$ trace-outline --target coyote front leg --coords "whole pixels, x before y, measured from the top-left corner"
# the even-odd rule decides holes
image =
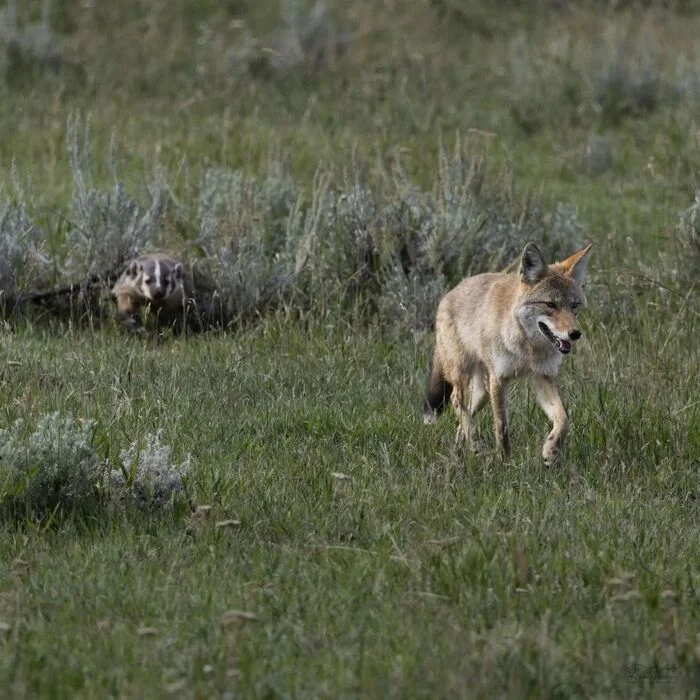
[[[568,417],[555,381],[551,377],[539,376],[536,380],[536,393],[538,402],[542,409],[553,425],[552,429],[545,441],[542,452],[542,456],[547,464],[554,465],[559,461],[564,440],[568,431]]]
[[[495,373],[490,373],[489,390],[492,409],[494,417],[496,449],[501,452],[503,456],[508,457],[510,453],[510,441],[509,436],[508,413],[507,383],[500,381],[495,375]]]

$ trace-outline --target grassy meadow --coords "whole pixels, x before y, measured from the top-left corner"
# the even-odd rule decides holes
[[[283,698],[697,697],[700,693],[700,509],[700,200],[695,201],[700,171],[700,8],[691,3],[504,2],[497,13],[486,0],[354,0],[320,5],[252,0],[70,2],[8,4],[0,38],[0,301],[90,277],[139,249],[165,248],[208,270],[229,323],[211,333],[131,337],[111,318],[109,305],[67,319],[37,309],[7,310],[0,328],[0,696],[10,698]],[[559,381],[573,423],[562,467],[546,468],[539,457],[549,426],[526,382],[514,385],[511,397],[511,459],[474,455],[455,444],[456,419],[450,413],[430,427],[419,420],[432,338],[430,322],[440,295],[466,274],[505,267],[529,239],[552,259],[594,242],[579,348],[564,361]],[[479,422],[490,437],[492,416],[484,410]]]

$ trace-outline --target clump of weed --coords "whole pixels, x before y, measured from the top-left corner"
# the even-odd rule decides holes
[[[381,304],[382,312],[392,318],[405,318],[412,329],[430,327],[439,297],[466,276],[482,272],[502,269],[517,259],[527,241],[535,240],[554,257],[566,254],[582,242],[583,230],[575,209],[560,202],[548,215],[531,201],[518,199],[508,178],[494,182],[488,177],[485,162],[478,158],[469,158],[458,141],[452,156],[440,148],[439,179],[433,192],[422,192],[402,174],[398,177],[400,199],[408,203],[405,207],[393,205],[386,210],[389,222],[384,228],[404,231],[389,247],[391,253],[385,262]],[[397,219],[405,221],[403,226],[397,224]]]
[[[594,105],[605,121],[615,124],[626,116],[638,116],[655,110],[662,99],[665,86],[651,33],[646,35],[636,46],[632,46],[625,36],[613,31],[604,50],[600,52],[604,60],[596,66],[592,81],[592,97]]]
[[[246,317],[278,305],[288,296],[305,260],[300,254],[299,245],[305,234],[306,220],[301,207],[301,194],[294,181],[272,162],[266,174],[259,182],[241,172],[219,167],[208,168],[203,175],[198,211],[198,234],[196,245],[204,254],[204,263],[212,292],[207,300],[203,295],[198,302],[201,311],[209,314],[213,320],[220,318],[226,323],[237,318]]]
[[[111,191],[100,190],[92,183],[93,162],[89,126],[88,122],[81,137],[80,118],[69,119],[67,130],[67,149],[74,185],[71,207],[70,227],[66,235],[66,247],[69,253],[63,265],[64,272],[74,275],[90,276],[115,269],[137,254],[158,245],[161,225],[168,201],[168,190],[162,179],[157,178],[148,188],[150,203],[147,208],[127,194],[124,183],[118,178],[115,140],[113,136],[110,152],[110,167],[114,185]]]
[[[677,105],[680,101],[695,102],[700,94],[700,76],[696,63],[683,56],[677,56],[673,66],[659,48],[655,33],[650,29],[635,35],[624,19],[610,21],[602,39],[595,43],[578,39],[566,33],[550,41],[535,40],[530,36],[521,35],[512,44],[509,79],[505,94],[514,122],[528,135],[548,126],[560,125],[563,118],[577,124],[584,118],[609,126],[618,126],[624,119],[644,116],[666,105]]]
[[[96,423],[92,420],[78,420],[72,415],[55,412],[40,416],[34,429],[29,429],[24,419],[17,419],[8,429],[0,429],[0,515],[11,519],[44,518],[57,515],[95,515],[106,504],[103,483],[106,462],[98,454],[95,444]],[[189,455],[180,463],[173,463],[170,446],[162,444],[161,431],[146,436],[144,445],[134,442],[121,452],[121,468],[110,470],[107,481],[113,500],[122,505],[133,503],[140,509],[158,513],[188,502],[184,480],[190,469]]]
[[[376,195],[364,185],[358,175],[353,182],[346,182],[342,188],[333,188],[319,194],[317,198],[315,222],[313,226],[312,245],[309,256],[306,292],[308,298],[328,301],[332,299],[351,304],[357,303],[369,294],[376,294],[379,290],[377,283],[376,239],[382,224],[383,214],[381,205]]]
[[[120,455],[122,465],[120,469],[113,469],[109,475],[109,483],[122,500],[126,499],[141,509],[153,512],[157,512],[172,508],[182,501],[188,501],[184,481],[190,469],[191,463],[189,455],[179,464],[174,463],[171,457],[172,447],[162,444],[160,431],[154,434],[148,434],[143,445],[133,441]]]
[[[27,24],[20,28],[18,21],[16,0],[9,0],[6,5],[0,12],[0,47],[5,50],[0,53],[0,66],[4,69],[6,84],[14,88],[21,88],[41,76],[62,74],[65,78],[70,76],[80,83],[84,82],[85,76],[82,66],[66,59],[58,37],[51,27],[51,0],[43,0],[41,17],[39,22]]]
[[[217,165],[203,171],[195,220],[196,237],[181,244],[191,250],[192,303],[186,323],[194,330],[230,325],[282,307],[301,313],[344,307],[381,312],[392,318],[404,318],[408,308],[412,327],[423,327],[440,292],[466,275],[497,269],[512,262],[527,240],[537,240],[553,254],[566,252],[579,242],[580,228],[574,211],[559,207],[547,216],[531,201],[517,197],[507,172],[500,180],[489,176],[484,158],[471,156],[458,138],[453,154],[440,146],[437,179],[429,190],[416,185],[398,164],[381,191],[368,185],[359,165],[338,185],[319,170],[309,192],[301,187],[278,160],[270,159],[266,172],[258,178]],[[82,137],[77,118],[68,124],[68,150],[74,181],[71,218],[61,255],[39,259],[56,271],[68,284],[31,297],[54,311],[60,311],[59,294],[67,295],[71,317],[97,319],[104,316],[104,282],[113,280],[127,259],[158,246],[169,192],[161,176],[150,189],[151,203],[147,209],[129,195],[116,174],[114,138],[112,148],[113,192],[108,192],[93,186],[89,128]],[[8,261],[0,279],[12,294],[33,253],[29,238],[39,247],[43,235],[30,226],[26,209],[11,210],[17,221],[7,219],[14,234],[5,240]],[[180,205],[179,217],[190,219],[188,210]]]
[[[514,122],[528,135],[536,133],[546,125],[552,114],[560,115],[563,110],[573,114],[584,99],[584,82],[580,73],[575,67],[571,43],[565,35],[562,40],[547,44],[545,52],[536,52],[526,37],[521,35],[511,44],[510,61],[510,69],[511,79],[506,92],[506,98]]]
[[[229,51],[229,61],[234,75],[238,77],[248,74],[254,76],[282,76],[294,71],[318,71],[334,62],[346,53],[352,43],[353,33],[339,30],[324,1],[319,0],[309,9],[301,0],[285,0],[282,6],[282,25],[266,40],[257,40],[245,26],[241,26],[241,40]]]
[[[101,462],[94,445],[95,421],[78,421],[74,416],[55,413],[42,415],[33,430],[29,431],[24,419],[18,419],[7,429],[0,429],[0,507],[5,515],[24,516],[43,518],[58,511],[66,513],[84,513],[93,510],[99,503],[97,485],[101,475]]]
[[[47,239],[45,231],[34,222],[28,212],[27,202],[13,164],[14,201],[6,200],[0,202],[0,308],[5,312],[10,311],[21,293],[25,290],[35,288],[43,284],[52,264],[52,260],[47,250]]]
[[[299,0],[286,0],[283,6],[283,14],[284,26],[272,41],[271,65],[277,72],[286,72],[303,66],[318,69],[342,56],[347,50],[352,40],[352,34],[338,30],[323,0],[318,0],[311,9],[307,9]]]
[[[692,205],[681,213],[676,230],[676,238],[679,249],[677,274],[682,283],[696,283],[700,276],[700,190],[697,190]]]
[[[600,175],[610,169],[613,164],[613,155],[611,142],[609,138],[601,135],[593,135],[588,141],[582,154],[581,163],[583,169],[586,174],[594,177]]]

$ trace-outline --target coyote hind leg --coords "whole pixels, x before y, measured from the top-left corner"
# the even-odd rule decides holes
[[[458,445],[461,439],[464,438],[469,446],[471,443],[471,423],[469,409],[470,376],[465,374],[453,386],[452,403],[458,418],[458,426],[455,438],[455,444]]]
[[[471,450],[476,453],[482,453],[486,451],[484,444],[480,441],[474,419],[475,416],[488,401],[488,393],[484,385],[483,378],[480,372],[476,371],[471,375],[464,374],[459,383],[455,385],[452,401],[459,420],[459,425],[455,442],[459,441],[463,437]]]
[[[474,419],[476,415],[488,402],[489,396],[484,383],[484,377],[480,371],[476,371],[471,378],[469,405],[469,443],[473,452],[478,453],[484,453],[488,451],[488,446],[486,442],[480,439]]]

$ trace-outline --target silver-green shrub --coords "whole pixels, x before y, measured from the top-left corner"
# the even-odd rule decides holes
[[[82,135],[80,119],[76,117],[69,119],[67,129],[67,149],[74,185],[71,202],[70,227],[66,235],[68,254],[63,267],[67,274],[89,276],[115,269],[132,257],[157,245],[159,241],[162,221],[169,198],[168,188],[158,174],[146,193],[150,201],[146,207],[127,193],[124,183],[119,178],[117,172],[115,139],[113,137],[110,152],[110,167],[113,179],[112,191],[103,190],[95,186],[92,179],[93,163],[89,125],[88,121]]]
[[[56,73],[64,66],[65,60],[59,39],[51,27],[50,19],[51,9],[51,0],[43,0],[41,18],[39,22],[20,27],[17,18],[16,0],[8,0],[5,7],[0,10],[0,46],[3,50],[0,54],[0,64],[4,69],[7,81],[11,84],[20,84],[28,72],[49,70]]]
[[[42,285],[46,273],[51,269],[52,261],[46,249],[46,233],[30,217],[23,195],[19,192],[16,203],[3,198],[0,192],[0,307],[13,302],[22,291],[29,290]]]
[[[173,462],[171,456],[171,447],[162,443],[160,430],[156,433],[147,435],[143,447],[137,442],[132,442],[129,447],[121,452],[122,468],[111,470],[109,477],[110,484],[120,496],[125,497],[142,509],[154,511],[158,511],[171,507],[177,497],[186,497],[183,480],[189,472],[191,464],[189,455],[179,464]]]
[[[354,39],[353,33],[339,29],[332,17],[325,2],[318,0],[310,7],[300,0],[286,0],[282,5],[281,24],[270,36],[263,39],[256,39],[245,25],[241,25],[240,39],[229,51],[228,58],[233,78],[241,78],[247,76],[283,76],[298,70],[319,70],[345,54]]]
[[[292,179],[275,164],[271,164],[264,178],[258,181],[240,172],[218,167],[208,168],[203,175],[198,208],[198,236],[195,244],[203,251],[215,293],[214,303],[224,319],[229,320],[260,311],[287,297],[306,258],[298,259],[299,245],[305,236],[306,218],[301,209],[301,195]]]
[[[399,166],[378,185],[370,186],[356,165],[340,183],[319,170],[307,190],[284,169],[279,158],[271,158],[261,177],[215,165],[203,169],[195,211],[188,210],[187,201],[178,203],[178,220],[193,222],[179,248],[193,252],[187,263],[192,273],[193,327],[225,326],[282,307],[298,312],[338,310],[349,305],[380,312],[386,320],[408,319],[412,328],[427,327],[440,294],[467,275],[500,269],[512,262],[529,239],[538,242],[551,257],[567,254],[585,241],[575,210],[560,204],[547,214],[532,202],[517,196],[509,178],[493,179],[481,158],[473,157],[458,140],[452,152],[440,147],[436,180],[428,189],[417,184]],[[33,225],[23,194],[0,210],[0,286],[7,296],[40,279],[34,271],[56,270],[60,290],[91,290],[90,281],[114,273],[127,259],[160,246],[162,222],[170,194],[163,175],[158,173],[149,191],[151,206],[145,207],[129,195],[117,176],[116,151],[113,138],[111,164],[114,187],[109,192],[94,185],[89,127],[83,131],[77,118],[68,124],[68,151],[74,182],[70,221],[60,255],[48,256],[44,233]],[[107,300],[101,295],[84,296],[89,303],[70,307],[93,316]]]
[[[676,239],[679,247],[677,258],[679,262],[676,271],[677,276],[682,284],[696,284],[700,278],[700,190],[697,190],[692,204],[681,213],[676,229]]]
[[[45,516],[56,510],[79,511],[93,507],[97,502],[97,486],[101,472],[101,462],[93,442],[95,423],[89,420],[79,421],[73,415],[54,412],[40,417],[35,428],[30,430],[23,419],[17,419],[8,429],[0,429],[0,510],[36,516]]]

